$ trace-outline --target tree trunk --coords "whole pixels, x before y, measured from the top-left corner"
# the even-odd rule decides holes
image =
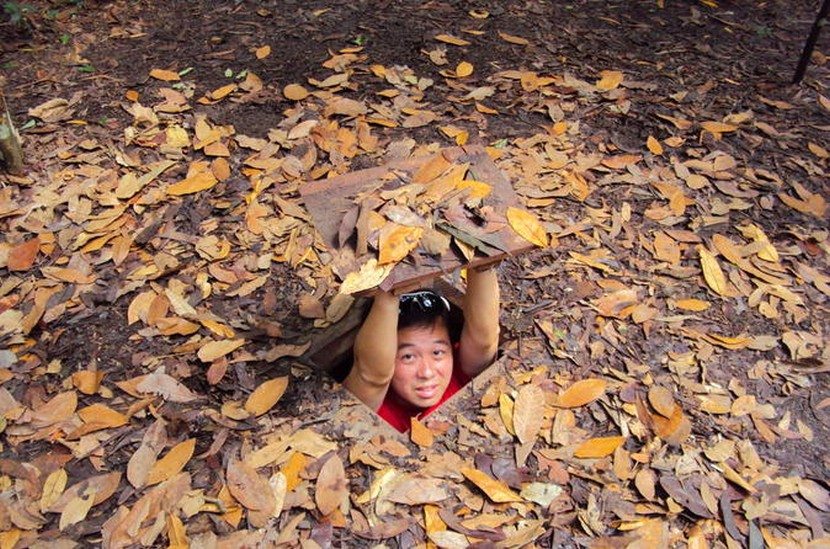
[[[24,164],[23,161],[23,154],[19,136],[14,126],[6,104],[2,86],[0,82],[0,154],[5,162],[6,168],[10,173],[15,174],[22,173]]]

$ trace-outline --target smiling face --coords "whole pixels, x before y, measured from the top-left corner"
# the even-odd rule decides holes
[[[452,345],[447,327],[443,319],[439,318],[432,326],[412,326],[400,329],[398,333],[398,347],[395,363],[395,370],[390,388],[402,399],[411,405],[420,408],[428,408],[438,403],[448,386],[451,378],[453,367]]]

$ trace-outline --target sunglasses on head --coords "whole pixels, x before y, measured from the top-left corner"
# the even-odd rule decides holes
[[[438,310],[441,312],[450,312],[450,306],[449,301],[444,297],[430,290],[423,290],[400,295],[400,307],[402,311],[406,308],[416,307],[423,312],[432,312]]]

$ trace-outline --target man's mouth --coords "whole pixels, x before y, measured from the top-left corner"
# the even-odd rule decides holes
[[[430,385],[432,386],[419,387],[415,389],[416,394],[423,399],[428,399],[433,397],[437,393],[438,387],[437,385]]]

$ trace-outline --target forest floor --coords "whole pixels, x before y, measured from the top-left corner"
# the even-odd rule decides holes
[[[752,2],[613,0],[398,1],[76,2],[5,2],[0,55],[7,101],[23,136],[28,170],[21,176],[0,175],[0,486],[0,547],[147,546],[203,547],[331,546],[668,547],[818,547],[829,543],[830,344],[830,236],[827,203],[830,115],[830,32],[824,30],[802,84],[789,84],[818,5],[804,0]],[[394,435],[302,356],[309,342],[343,313],[342,283],[297,191],[303,183],[465,144],[482,144],[542,227],[549,244],[501,263],[503,356],[496,366],[408,435]]]

